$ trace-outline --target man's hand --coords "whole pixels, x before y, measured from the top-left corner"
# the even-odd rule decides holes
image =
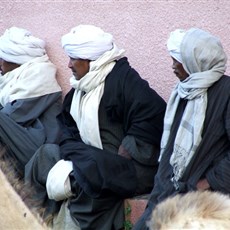
[[[210,188],[210,186],[207,180],[208,179],[201,179],[203,180],[199,180],[196,187],[197,187],[198,190],[206,190]]]
[[[132,159],[132,158],[129,152],[121,145],[120,146],[118,151],[118,155],[120,155],[128,159]]]

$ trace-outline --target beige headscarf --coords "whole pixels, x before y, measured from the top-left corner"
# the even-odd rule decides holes
[[[21,66],[7,73],[0,77],[0,103],[4,106],[8,103],[18,99],[32,98],[41,96],[53,93],[60,92],[61,88],[58,83],[56,79],[56,67],[49,59],[46,53],[45,48],[45,42],[42,40],[33,36],[32,36],[30,32],[24,29],[16,27],[12,27],[7,29],[4,34],[0,38],[0,57],[6,61],[18,64]]]
[[[62,46],[68,55],[70,57],[76,59],[82,59],[95,60],[105,53],[107,51],[112,49],[113,47],[113,37],[111,34],[104,32],[101,28],[91,25],[79,25],[79,26],[72,28],[70,32],[63,36],[61,40],[62,44]]]
[[[33,59],[37,57],[40,57],[46,54],[45,47],[45,42],[42,40],[33,36],[32,36],[31,32],[28,31],[22,28],[14,27],[10,27],[12,28],[7,29],[4,33],[0,38],[0,58],[4,59],[6,61],[18,64],[20,65],[32,60]]]

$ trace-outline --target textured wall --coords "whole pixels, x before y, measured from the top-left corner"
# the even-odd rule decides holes
[[[187,29],[191,27],[198,27],[207,30],[220,37],[229,57],[230,55],[230,1],[218,0],[185,0],[172,1],[163,0],[149,1],[145,0],[139,1],[121,1],[117,0],[97,1],[92,0],[72,1],[47,1],[43,0],[31,1],[25,1],[1,0],[0,9],[0,33],[3,33],[6,28],[13,26],[23,27],[31,31],[35,35],[47,41],[47,49],[51,59],[58,66],[58,79],[62,86],[64,95],[69,88],[69,78],[72,72],[67,68],[68,60],[61,47],[60,42],[61,36],[69,31],[73,27],[79,24],[93,24],[99,26],[106,31],[112,33],[118,46],[126,49],[126,53],[132,66],[138,71],[143,78],[147,79],[152,87],[167,100],[173,87],[177,80],[171,69],[171,60],[166,49],[166,41],[170,32],[177,28]],[[226,72],[229,73],[229,66]]]

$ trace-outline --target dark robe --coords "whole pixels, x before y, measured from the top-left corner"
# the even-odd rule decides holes
[[[166,105],[162,98],[152,89],[151,89],[146,81],[140,78],[139,74],[133,69],[129,65],[126,57],[117,62],[111,73],[107,77],[105,83],[104,93],[101,100],[99,111],[99,121],[101,137],[103,146],[103,150],[84,144],[80,139],[76,125],[69,113],[74,89],[72,89],[66,97],[63,106],[64,110],[60,118],[63,130],[65,130],[60,146],[62,157],[73,162],[74,170],[73,175],[80,188],[72,188],[76,191],[78,191],[78,195],[70,200],[69,208],[72,216],[78,220],[82,229],[119,229],[123,227],[123,199],[139,193],[145,193],[150,192],[153,185],[154,179],[158,164],[157,161],[159,154],[159,147],[163,126],[163,119]],[[121,156],[117,155],[119,146],[127,137],[128,143],[132,136],[135,140],[134,143],[140,143],[140,152],[136,151],[130,153],[134,160],[129,160]],[[121,130],[112,132],[119,140],[114,152],[105,143],[107,133],[102,130],[111,128]],[[146,150],[146,154],[142,150]]]
[[[104,91],[99,107],[99,126],[103,149],[99,149],[85,144],[81,140],[78,129],[75,122],[70,114],[70,108],[74,91],[73,89],[65,96],[62,113],[58,117],[62,134],[59,145],[61,158],[72,161],[74,170],[70,175],[71,185],[74,196],[69,199],[69,207],[71,216],[79,222],[82,230],[99,229],[115,230],[123,228],[124,212],[123,203],[123,199],[129,197],[139,194],[150,192],[154,182],[154,178],[158,165],[159,148],[163,127],[163,121],[166,105],[164,101],[149,85],[145,80],[141,79],[139,75],[129,64],[126,58],[121,58],[116,64],[110,74],[106,77]],[[41,192],[40,197],[46,198],[44,181],[50,168],[54,165],[54,160],[56,156],[52,157],[50,152],[41,151],[34,156],[32,162],[29,164],[27,178],[32,184],[36,184]],[[127,149],[132,157],[132,161],[117,154],[118,150],[121,143]],[[35,166],[41,164],[44,159],[51,162],[49,167],[47,163],[44,169],[45,173],[39,172],[39,167]],[[42,173],[41,181],[37,180]],[[47,158],[43,157],[47,154]]]
[[[11,162],[11,165],[14,165],[14,168],[21,179],[24,175],[24,168],[27,163],[33,155],[38,148],[42,145],[46,143],[55,143],[59,139],[58,135],[60,130],[59,129],[56,117],[61,111],[61,92],[57,92],[39,97],[33,98],[16,100],[10,103],[8,103],[0,109],[0,141],[2,145],[6,147],[6,152],[3,156],[3,158]]]
[[[172,167],[169,162],[172,152],[173,145],[178,126],[187,102],[182,100],[178,107],[173,126],[167,149],[160,162],[158,171],[155,177],[155,185],[152,191],[146,210],[134,227],[135,230],[144,230],[148,229],[145,224],[157,204],[170,196],[196,190],[196,186],[199,180],[205,178],[207,179],[212,191],[217,191],[228,194],[230,193],[230,112],[230,78],[224,75],[221,79],[208,89],[208,102],[202,135],[202,139],[193,158],[187,168],[183,176],[179,181],[179,188],[176,190],[171,180],[172,174]]]

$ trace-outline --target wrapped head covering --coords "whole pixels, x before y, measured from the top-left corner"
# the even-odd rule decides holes
[[[181,43],[180,50],[181,57],[183,61],[183,66],[187,73],[195,75],[199,72],[200,76],[201,75],[207,76],[207,71],[209,71],[208,77],[214,73],[221,76],[223,75],[226,69],[227,57],[219,38],[213,35],[208,32],[198,28],[190,28],[186,33]]]
[[[167,108],[164,120],[164,130],[161,141],[161,148],[160,159],[167,148],[167,146],[177,109],[179,105],[181,98],[187,100],[186,108],[184,110],[177,132],[174,142],[173,150],[170,159],[170,163],[173,168],[173,176],[171,179],[174,183],[175,188],[179,188],[179,182],[197,153],[197,151],[202,140],[202,135],[204,127],[204,123],[208,106],[208,89],[224,75],[226,69],[227,57],[219,39],[208,32],[198,28],[191,28],[181,35],[180,29],[171,34],[168,43],[169,52],[172,52],[172,56],[179,53],[179,57],[182,61],[183,68],[189,75],[185,80],[178,82],[178,83],[172,92],[167,104]],[[175,44],[178,44],[179,48],[177,50]]]
[[[185,30],[180,29],[176,29],[176,30],[170,33],[170,36],[167,42],[167,47],[169,52],[171,56],[177,60],[178,62],[182,63],[181,54],[181,48],[180,50],[181,43],[183,39],[186,32]]]
[[[113,37],[110,33],[105,33],[101,28],[91,25],[79,25],[79,26],[72,28],[70,32],[62,37],[61,42],[62,42],[62,46],[69,57],[76,59],[84,59],[91,60],[93,61],[97,59],[107,51],[111,50],[113,47]]]
[[[42,40],[33,36],[32,36],[30,32],[24,29],[16,27],[12,27],[8,29],[4,32],[4,33],[0,38],[0,56],[3,60],[21,65],[37,57],[40,57],[46,54],[45,47],[45,42]]]

